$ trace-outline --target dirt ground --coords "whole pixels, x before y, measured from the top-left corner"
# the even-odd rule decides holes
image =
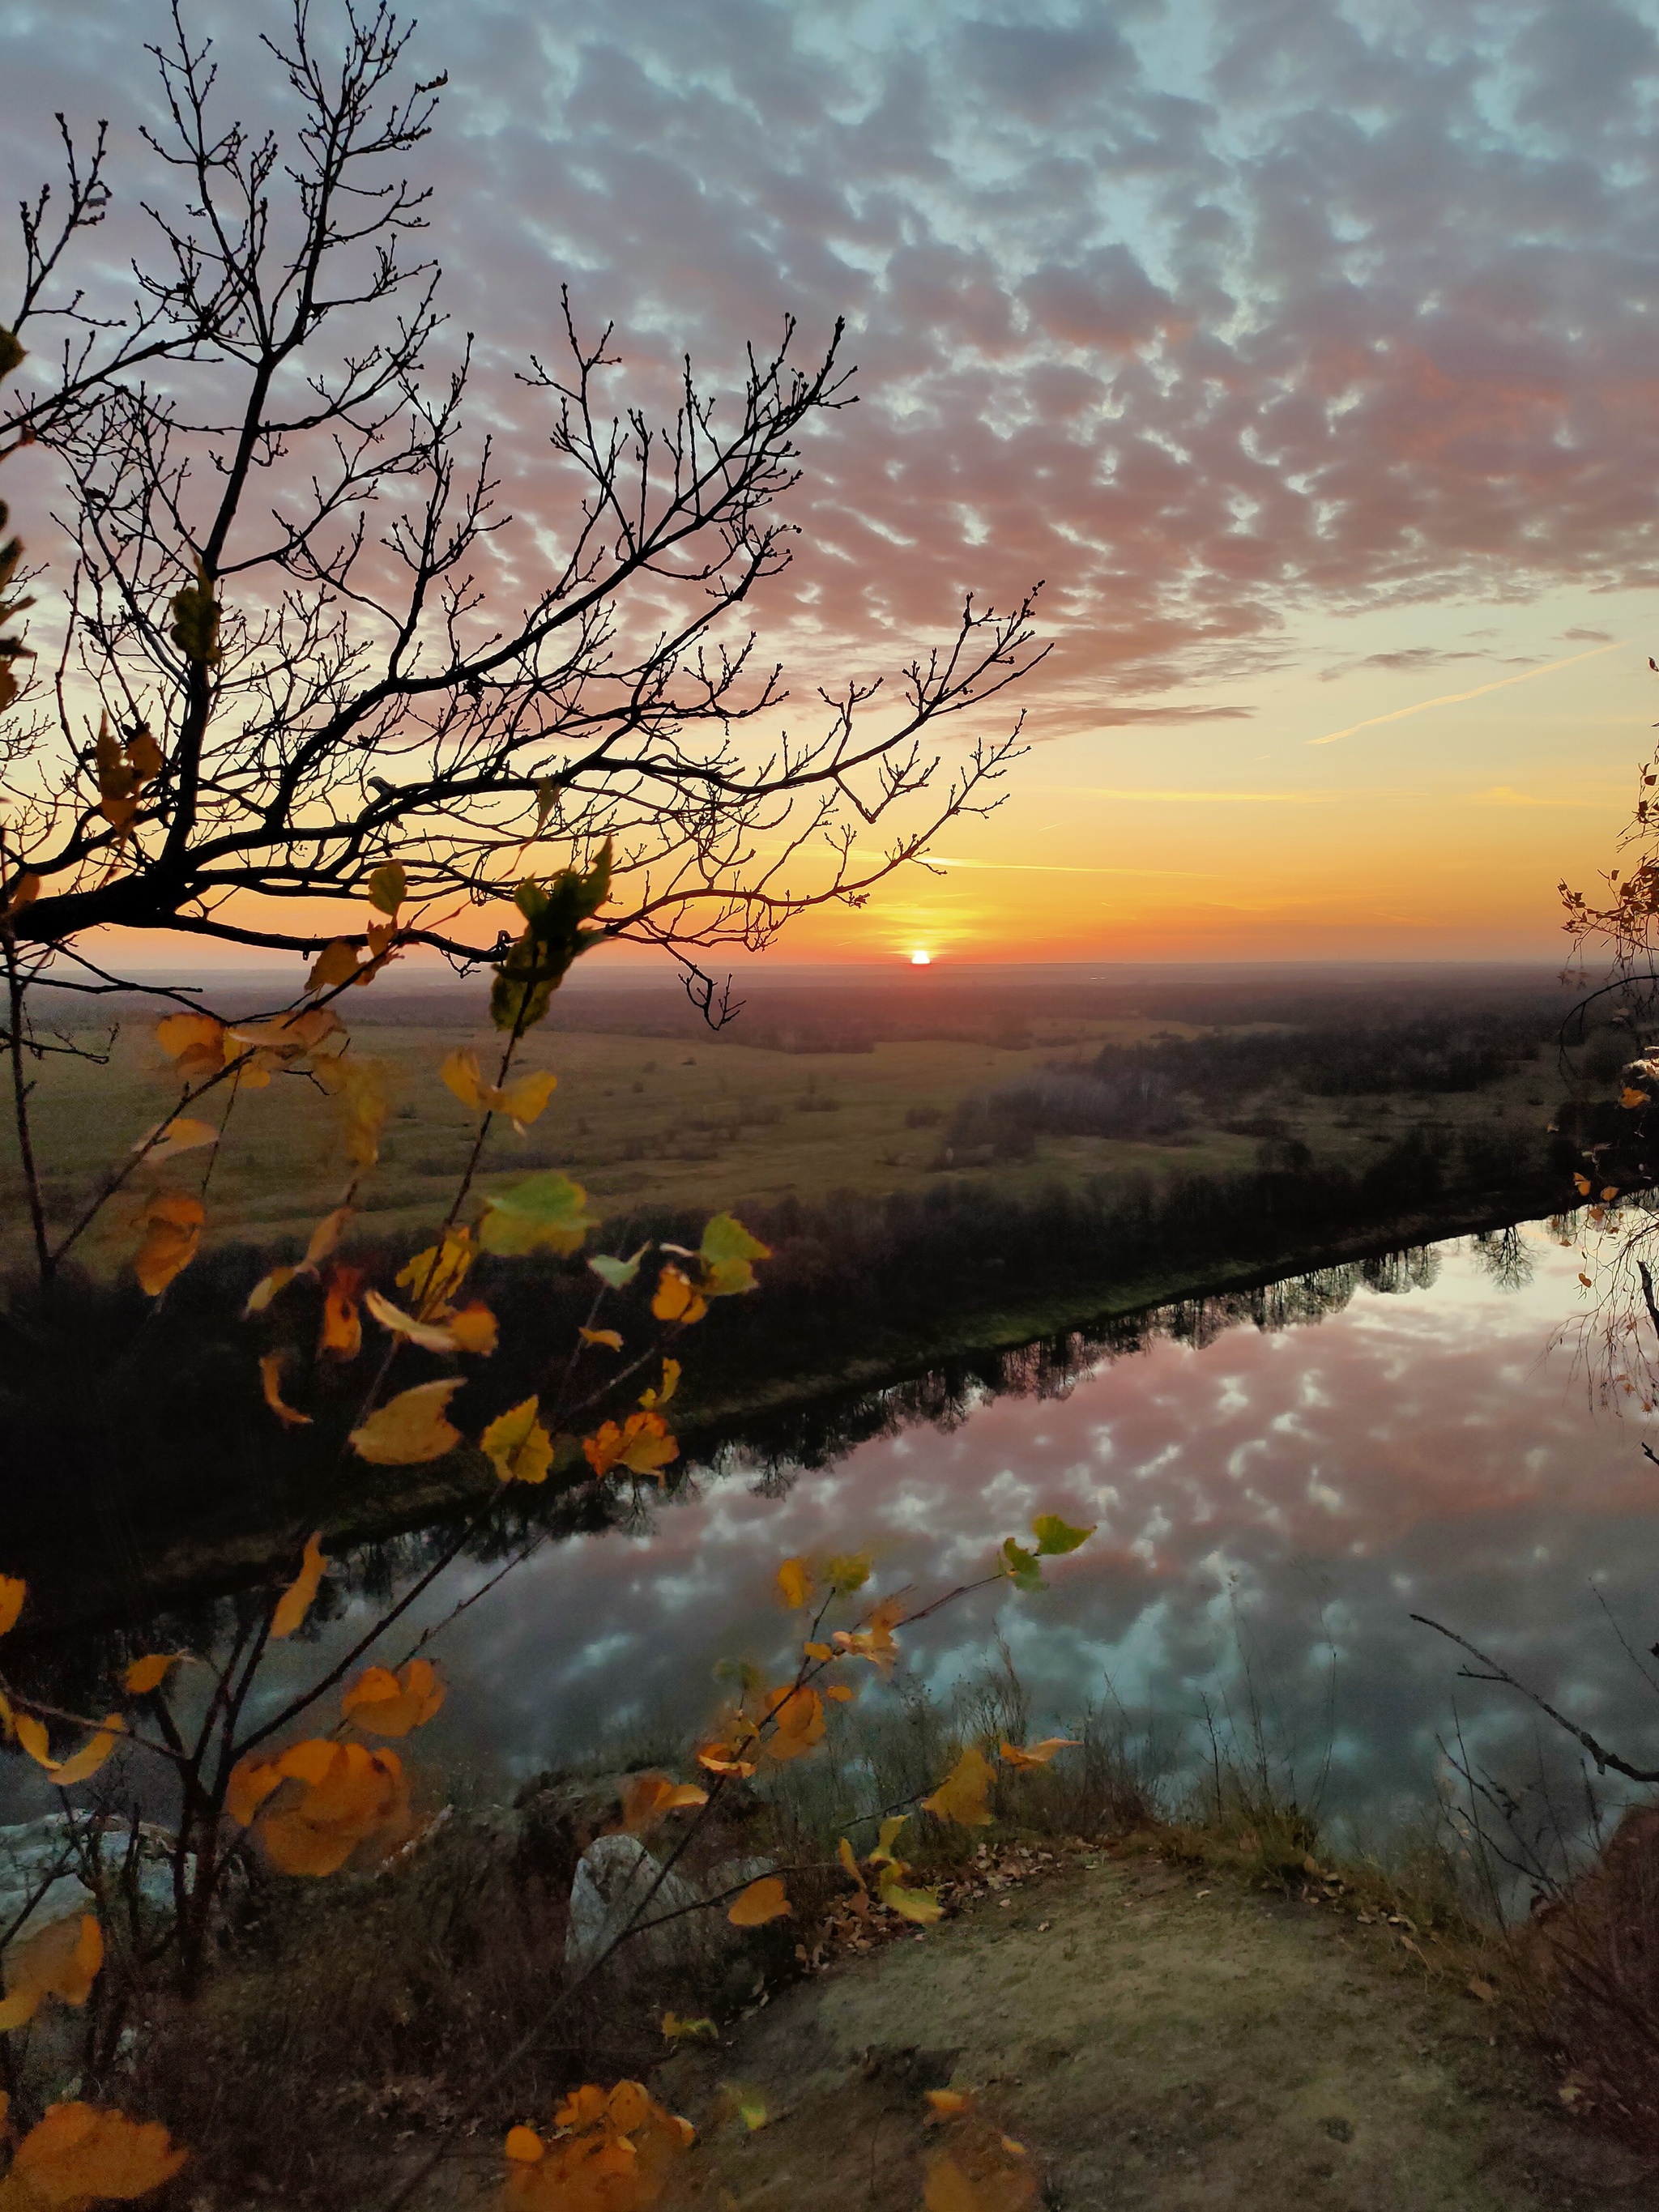
[[[1064,2212],[1156,2207],[1159,2212],[1266,2212],[1294,2204],[1359,2212],[1519,2212],[1519,2208],[1659,2207],[1659,2172],[1567,2112],[1553,2078],[1504,2007],[1469,1995],[1463,1970],[1435,1972],[1433,1938],[1412,1951],[1401,1933],[1158,1861],[1084,1855],[1003,1899],[988,1896],[962,1917],[791,1988],[729,2030],[720,2046],[677,2055],[653,2087],[700,2129],[684,2172],[690,2203],[726,2212],[913,2211],[922,2204],[928,2159],[977,2137],[1011,2175],[1031,2172],[1025,2200]],[[941,2122],[929,2116],[928,2087],[975,2092],[972,2114]],[[737,2093],[764,2102],[766,2124],[752,2132],[731,2110]],[[951,2199],[994,2212],[1019,2193]],[[1024,2147],[1024,2160],[994,2148],[1003,2132]]]

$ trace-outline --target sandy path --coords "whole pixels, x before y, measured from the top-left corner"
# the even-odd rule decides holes
[[[973,2123],[927,2124],[924,2089],[946,2086],[977,2091],[977,2114],[1026,2144],[1044,2203],[1058,2211],[1321,2206],[1344,2212],[1574,2212],[1574,2208],[1659,2207],[1659,2173],[1571,2119],[1522,2040],[1461,1986],[1435,1984],[1389,1931],[1154,1862],[1095,1861],[1061,1870],[946,1924],[793,1988],[732,2030],[722,2049],[676,2057],[659,2090],[703,2130],[688,2166],[693,2203],[752,2210],[911,2212],[921,2203],[926,2160]],[[759,2090],[772,2117],[759,2133],[711,2122],[720,2081]]]

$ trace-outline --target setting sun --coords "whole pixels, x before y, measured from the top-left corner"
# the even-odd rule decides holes
[[[931,956],[927,950],[918,949],[912,951],[910,957],[910,964],[917,966],[931,964]]]

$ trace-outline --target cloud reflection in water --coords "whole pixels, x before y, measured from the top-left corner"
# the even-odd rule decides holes
[[[1107,1694],[1170,1723],[1194,1719],[1203,1698],[1242,1718],[1246,1657],[1274,1741],[1309,1786],[1331,1748],[1327,1805],[1373,1826],[1425,1794],[1455,1697],[1471,1745],[1510,1763],[1524,1754],[1532,1723],[1516,1699],[1455,1680],[1455,1653],[1407,1616],[1425,1611],[1481,1641],[1599,1734],[1659,1755],[1659,1710],[1620,1649],[1598,1596],[1640,1650],[1659,1630],[1659,1478],[1639,1451],[1639,1425],[1592,1412],[1563,1330],[1577,1311],[1577,1259],[1528,1229],[1531,1279],[1504,1289],[1468,1244],[1441,1246],[1416,1285],[1383,1295],[1368,1285],[1315,1326],[1231,1327],[1206,1343],[1155,1335],[1143,1349],[1100,1359],[1058,1396],[982,1395],[949,1426],[915,1424],[793,1478],[782,1496],[756,1495],[750,1468],[708,1474],[697,1497],[662,1509],[648,1536],[583,1539],[538,1556],[463,1618],[446,1641],[453,1695],[428,1742],[515,1774],[556,1763],[626,1724],[695,1726],[717,1695],[711,1671],[721,1655],[781,1662],[790,1631],[771,1589],[775,1565],[787,1554],[872,1547],[881,1589],[909,1580],[927,1594],[984,1571],[994,1543],[1046,1509],[1100,1525],[1090,1547],[1051,1567],[1051,1592],[1029,1599],[994,1589],[947,1612],[909,1639],[910,1665],[940,1688],[978,1668],[994,1629],[1002,1629],[1044,1715],[1058,1719]],[[471,1564],[447,1578],[445,1605],[483,1578]]]

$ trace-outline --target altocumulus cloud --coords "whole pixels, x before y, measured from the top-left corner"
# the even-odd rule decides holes
[[[769,643],[808,665],[882,659],[944,620],[967,585],[1001,598],[1042,575],[1060,648],[1044,671],[1040,726],[1097,722],[1107,703],[1262,662],[1297,608],[1528,592],[1562,580],[1631,586],[1659,575],[1650,490],[1659,456],[1654,343],[1659,244],[1651,220],[1659,64],[1653,0],[1111,0],[1111,5],[763,0],[435,0],[422,11],[414,65],[451,76],[429,155],[433,230],[456,328],[478,333],[481,378],[472,422],[501,441],[507,496],[528,520],[557,528],[529,466],[546,426],[514,371],[554,344],[561,279],[585,325],[613,319],[623,373],[660,396],[681,352],[723,374],[794,313],[809,350],[844,315],[861,399],[809,441],[798,565],[762,617]],[[137,49],[164,29],[157,0],[13,0],[4,16],[13,187],[49,162],[51,112],[112,118],[118,185],[137,197],[148,91]],[[191,20],[217,40],[229,110],[281,114],[282,88],[255,39],[286,11],[199,7]],[[107,267],[137,218],[123,208],[109,227]]]

